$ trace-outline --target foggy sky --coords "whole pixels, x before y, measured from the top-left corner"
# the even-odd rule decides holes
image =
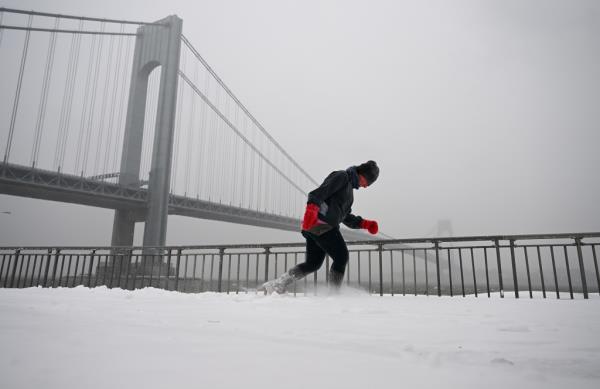
[[[434,236],[438,220],[451,220],[454,235],[471,235],[600,231],[600,182],[597,171],[600,164],[600,2],[594,1],[278,1],[113,1],[3,1],[2,6],[78,15],[152,21],[175,13],[184,20],[184,33],[242,102],[284,148],[319,182],[330,172],[374,158],[381,168],[380,178],[372,187],[355,192],[354,214],[379,221],[382,231],[397,238]],[[0,211],[11,211],[10,215],[0,214],[0,244],[90,244],[109,245],[113,211],[0,195]],[[187,244],[290,241],[300,239],[300,234],[170,216],[168,244]],[[137,242],[141,242],[142,224],[136,230]]]

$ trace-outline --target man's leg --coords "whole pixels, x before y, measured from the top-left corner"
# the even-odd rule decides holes
[[[290,270],[290,273],[298,277],[297,279],[301,278],[319,269],[322,265],[324,261],[326,253],[317,243],[318,238],[309,233],[303,232],[303,236],[306,238],[306,247],[305,262],[299,264]]]
[[[317,242],[322,250],[323,250],[332,258],[333,262],[329,271],[329,281],[332,286],[337,287],[341,286],[346,267],[349,257],[349,253],[343,237],[338,229],[334,229],[318,237]]]
[[[305,262],[299,264],[290,269],[290,270],[274,280],[265,282],[261,287],[268,293],[276,292],[279,293],[284,293],[286,290],[288,285],[292,283],[293,281],[301,279],[307,275],[319,269],[324,261],[326,253],[323,249],[318,246],[312,234],[303,232],[303,235],[306,239],[306,249]]]

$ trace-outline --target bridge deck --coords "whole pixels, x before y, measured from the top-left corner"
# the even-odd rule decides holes
[[[10,195],[62,202],[111,209],[124,209],[131,210],[139,221],[143,221],[145,217],[148,194],[148,189],[139,187],[125,187],[113,182],[40,169],[20,165],[0,163],[0,193]],[[169,198],[169,214],[271,228],[290,231],[298,231],[300,223],[299,219],[239,207],[171,194]],[[347,239],[361,240],[370,239],[365,234],[344,229],[344,234]]]

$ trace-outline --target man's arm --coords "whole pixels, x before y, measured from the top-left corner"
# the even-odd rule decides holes
[[[372,234],[377,234],[379,229],[378,230],[378,225],[377,221],[364,219],[360,216],[356,216],[351,213],[349,213],[343,221],[344,224],[350,228],[355,229],[366,229]]]
[[[359,216],[356,216],[351,213],[349,213],[344,219],[342,222],[348,227],[352,229],[360,229],[363,218]]]

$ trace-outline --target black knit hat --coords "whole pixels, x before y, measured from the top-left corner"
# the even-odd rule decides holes
[[[377,180],[379,173],[379,168],[375,161],[370,160],[358,166],[356,170],[358,174],[364,176],[367,181],[368,185],[370,185]]]

